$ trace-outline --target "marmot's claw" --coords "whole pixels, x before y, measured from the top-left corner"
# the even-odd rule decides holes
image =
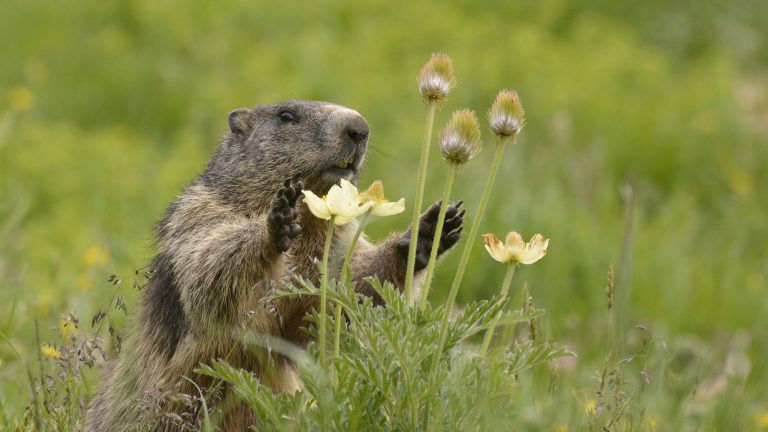
[[[288,250],[292,241],[301,231],[301,227],[296,221],[298,216],[297,201],[303,189],[303,184],[299,181],[295,183],[290,179],[285,181],[284,185],[277,193],[273,201],[271,211],[267,218],[268,228],[271,237],[277,250],[282,253]]]
[[[416,254],[415,269],[417,271],[424,269],[427,265],[432,250],[435,232],[441,201],[438,201],[432,205],[421,217],[420,221]],[[438,255],[442,254],[453,247],[457,243],[460,238],[465,210],[458,211],[464,201],[459,201],[448,206],[446,210],[445,220],[438,245]],[[409,230],[403,236],[396,245],[396,249],[401,256],[407,259],[409,248],[411,231]]]

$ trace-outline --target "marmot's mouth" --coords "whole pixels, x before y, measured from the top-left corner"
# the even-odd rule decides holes
[[[348,159],[341,162],[337,163],[336,168],[346,169],[351,167],[352,166],[351,170],[352,168],[354,171],[354,165],[356,157],[353,153]]]
[[[359,163],[356,153],[351,155],[346,159],[329,166],[325,170],[325,174],[332,177],[334,182],[342,178],[349,180],[356,176]]]

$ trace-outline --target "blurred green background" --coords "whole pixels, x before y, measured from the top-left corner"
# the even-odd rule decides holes
[[[687,341],[716,368],[724,368],[735,346],[747,355],[748,412],[766,410],[768,327],[768,81],[768,3],[759,0],[606,2],[565,0],[431,3],[415,1],[325,2],[183,1],[3,0],[0,13],[0,328],[26,357],[35,353],[34,322],[39,320],[41,341],[52,340],[60,314],[74,312],[85,321],[111,298],[107,274],[131,275],[152,257],[151,229],[173,196],[202,169],[225,130],[229,110],[291,98],[326,100],[352,107],[368,118],[373,133],[362,184],[382,178],[389,197],[411,200],[425,113],[417,92],[417,72],[432,52],[446,52],[454,61],[459,84],[435,122],[438,130],[454,109],[469,107],[483,115],[501,87],[518,90],[529,120],[518,142],[508,148],[481,233],[518,230],[527,238],[538,231],[551,239],[549,256],[517,275],[513,290],[527,283],[537,305],[547,309],[543,332],[579,353],[584,368],[600,357],[605,347],[594,342],[604,335],[606,272],[613,265],[621,292],[631,292],[626,326],[642,323],[667,342]],[[504,270],[486,255],[477,238],[459,300],[464,302],[497,292]],[[15,414],[28,401],[17,392],[26,384],[20,364],[8,344],[0,344],[0,400],[6,416]],[[490,163],[492,136],[485,128],[486,149],[461,172],[453,196],[465,200],[471,219]],[[426,200],[437,200],[447,168],[433,147]],[[459,253],[453,253],[439,269],[433,291],[436,301],[446,296]],[[368,231],[376,239],[408,224],[410,208],[403,216],[374,222]]]

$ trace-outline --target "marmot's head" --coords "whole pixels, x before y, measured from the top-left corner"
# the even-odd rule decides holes
[[[253,210],[266,207],[284,180],[296,176],[304,182],[306,188],[320,195],[325,193],[342,178],[356,183],[367,147],[369,127],[364,117],[354,110],[330,103],[292,100],[272,105],[258,106],[252,109],[238,109],[229,114],[229,130],[203,175],[203,181],[221,194],[222,198],[231,203]]]

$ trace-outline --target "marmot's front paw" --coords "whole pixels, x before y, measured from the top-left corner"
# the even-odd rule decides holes
[[[291,242],[301,231],[301,226],[296,222],[298,215],[297,200],[301,195],[303,188],[303,183],[300,181],[294,182],[290,179],[285,181],[284,186],[277,193],[273,201],[271,210],[267,218],[268,229],[270,234],[271,239],[277,250],[281,253],[288,250]]]
[[[432,249],[436,226],[441,202],[439,201],[435,203],[421,216],[418,235],[415,265],[415,272],[424,269],[427,265]],[[452,247],[458,242],[462,229],[464,210],[459,211],[462,201],[449,205],[446,210],[445,219],[439,242],[438,255],[439,256]],[[411,231],[407,230],[397,244],[397,249],[400,255],[407,259],[410,241]]]

